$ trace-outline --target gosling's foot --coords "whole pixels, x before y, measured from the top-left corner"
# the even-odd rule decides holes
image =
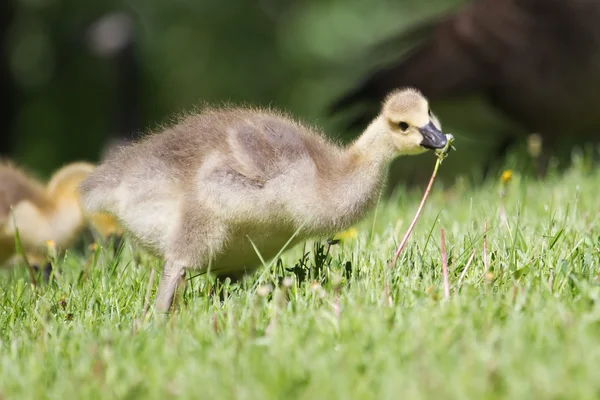
[[[112,243],[112,248],[116,251],[121,247],[123,238],[123,235],[113,233],[109,235],[107,239],[108,243]]]
[[[53,270],[53,268],[50,262],[47,262],[42,269],[40,267],[40,266],[36,264],[32,265],[32,268],[37,275],[40,271],[40,269],[41,269],[42,275],[42,280],[44,284],[48,284],[49,283],[51,274]]]

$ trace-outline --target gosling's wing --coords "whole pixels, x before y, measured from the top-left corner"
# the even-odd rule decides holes
[[[227,135],[229,152],[226,163],[229,168],[255,184],[263,184],[293,169],[297,161],[310,156],[311,141],[315,140],[309,129],[297,123],[282,116],[265,113],[250,119],[240,119],[228,129]]]

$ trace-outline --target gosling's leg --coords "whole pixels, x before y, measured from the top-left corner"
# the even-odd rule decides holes
[[[212,254],[219,253],[227,239],[227,228],[215,218],[211,218],[211,211],[204,209],[198,205],[196,199],[183,199],[182,211],[177,231],[173,235],[165,252],[166,261],[158,290],[155,309],[164,313],[170,310],[179,279],[183,275],[185,267],[200,267],[208,264]],[[177,260],[176,263],[170,260]]]
[[[162,274],[157,291],[155,303],[155,308],[156,312],[165,314],[169,312],[171,308],[175,292],[179,281],[185,272],[184,267],[180,264],[169,261],[166,261],[164,265]]]
[[[31,263],[31,267],[36,275],[37,274],[41,271],[42,273],[42,280],[44,284],[48,284],[50,279],[50,276],[52,272],[53,268],[51,263],[47,262],[45,263],[43,268],[40,268],[41,263],[40,265],[36,262],[32,264]]]
[[[122,241],[123,237],[122,234],[112,233],[107,237],[107,243],[111,243],[112,241],[113,248],[115,252],[120,248]]]
[[[52,264],[50,262],[46,262],[46,263],[42,271],[42,278],[44,283],[47,284],[49,283],[51,274],[53,270]]]

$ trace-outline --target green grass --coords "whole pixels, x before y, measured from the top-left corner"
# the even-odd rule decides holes
[[[152,311],[133,333],[134,321],[141,316],[150,268],[159,268],[161,262],[134,250],[130,243],[117,255],[105,249],[78,255],[75,250],[57,263],[63,273],[53,285],[32,289],[26,269],[6,270],[0,278],[0,397],[7,399],[168,398],[271,399],[294,398],[422,399],[553,398],[587,399],[600,397],[598,370],[600,363],[600,201],[598,193],[599,173],[576,168],[560,176],[552,174],[542,182],[514,177],[502,199],[498,180],[474,189],[461,182],[445,190],[437,185],[395,269],[389,272],[388,261],[421,200],[419,191],[395,195],[358,226],[358,237],[330,247],[324,242],[323,254],[315,256],[311,242],[285,253],[271,273],[262,274],[266,283],[256,282],[261,271],[241,285],[223,288],[232,294],[221,304],[218,296],[210,296],[214,282],[206,276],[192,278],[179,300],[177,312],[164,327],[151,320]],[[452,297],[444,301],[441,270],[440,227],[445,228]],[[268,295],[264,285],[286,276],[295,277],[285,301],[283,284]],[[484,223],[488,222],[487,244],[490,272],[486,276],[482,256]],[[460,287],[456,284],[473,249],[477,252]],[[384,294],[388,278],[393,304],[389,306]],[[296,265],[295,273],[282,270]]]

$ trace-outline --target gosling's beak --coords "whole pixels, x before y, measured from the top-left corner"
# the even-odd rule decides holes
[[[424,148],[435,150],[436,149],[440,149],[445,147],[447,143],[447,139],[445,135],[430,121],[428,124],[422,127],[418,128],[423,137],[423,139],[420,144]]]

